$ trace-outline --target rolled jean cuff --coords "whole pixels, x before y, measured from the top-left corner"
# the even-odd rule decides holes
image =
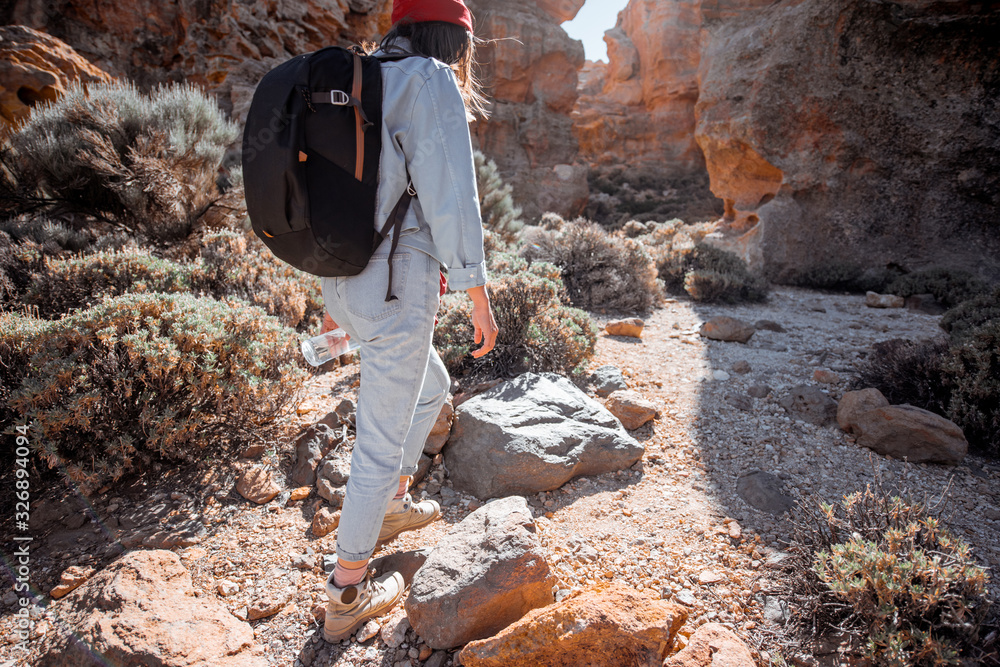
[[[336,549],[337,556],[339,559],[351,562],[369,560],[375,551],[374,547],[366,552],[355,553],[346,551],[342,549],[338,545]]]

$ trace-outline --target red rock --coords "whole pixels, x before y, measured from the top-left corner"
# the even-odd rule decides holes
[[[746,343],[755,334],[754,326],[735,318],[724,316],[719,316],[711,319],[702,324],[699,330],[700,335],[711,340]]]
[[[59,616],[58,631],[46,635],[39,646],[38,667],[89,667],[95,663],[119,665],[169,665],[175,667],[265,667],[268,662],[254,640],[253,630],[211,597],[196,597],[190,574],[175,553],[161,550],[129,552],[50,607]]]
[[[608,334],[628,337],[641,338],[644,326],[643,320],[636,318],[629,318],[629,319],[610,321],[605,327]]]
[[[490,638],[469,643],[460,654],[461,663],[466,667],[572,667],[585,664],[594,667],[616,667],[620,665],[659,667],[687,617],[687,613],[682,607],[648,597],[620,584],[603,586],[569,597],[558,603],[530,612],[522,619]]]
[[[60,584],[53,588],[50,594],[53,599],[58,599],[63,597],[83,584],[94,573],[94,568],[90,567],[70,566],[60,574]]]
[[[451,395],[449,395],[439,414],[424,446],[424,453],[432,457],[440,453],[450,437],[454,414],[453,400]]]
[[[337,528],[341,516],[339,511],[333,511],[326,507],[322,507],[315,513],[311,526],[311,530],[314,535],[318,537],[324,537]]]
[[[907,460],[912,463],[929,462],[953,465],[960,463],[967,454],[968,444],[962,429],[948,419],[922,409],[907,405],[876,408],[863,413],[854,420],[853,429],[857,435],[856,442],[881,454]]]
[[[869,388],[858,391],[850,391],[845,393],[838,404],[837,415],[837,422],[841,429],[849,433],[853,432],[854,426],[861,415],[875,408],[890,406],[889,402],[879,390],[874,388]]]
[[[85,83],[109,81],[111,77],[89,62],[64,42],[47,34],[19,25],[0,26],[0,130],[6,130],[10,125],[26,118],[34,104],[40,102],[52,102],[64,95],[70,84],[77,81]]]
[[[687,645],[684,649],[664,662],[662,667],[757,667],[752,654],[744,642],[734,633],[723,625],[712,623],[701,625],[691,636]]]
[[[258,504],[266,504],[281,492],[281,488],[274,480],[271,472],[261,466],[253,466],[245,471],[237,481],[236,490],[245,498]]]
[[[823,384],[835,384],[840,381],[840,377],[835,373],[826,369],[816,369],[813,373],[813,380]]]
[[[607,399],[606,407],[614,416],[618,418],[626,429],[631,430],[639,428],[656,417],[658,412],[656,406],[650,401],[644,398],[636,392],[628,390],[620,390],[612,393]]]

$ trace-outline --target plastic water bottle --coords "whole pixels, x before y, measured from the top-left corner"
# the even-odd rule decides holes
[[[358,344],[348,337],[347,333],[341,328],[337,328],[304,341],[301,344],[302,353],[307,361],[313,366],[317,367],[328,361],[359,348]]]

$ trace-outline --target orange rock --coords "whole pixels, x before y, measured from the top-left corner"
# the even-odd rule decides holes
[[[606,406],[614,416],[618,418],[626,429],[631,430],[639,428],[656,417],[658,411],[652,402],[644,398],[636,392],[628,390],[621,390],[613,392],[609,397]]]
[[[460,653],[461,663],[467,667],[568,667],[585,664],[595,667],[625,665],[659,667],[688,615],[682,607],[648,597],[620,584],[602,585],[544,608],[531,611],[523,618],[491,638],[471,642]]]
[[[643,320],[636,318],[611,321],[605,327],[608,334],[628,337],[641,338],[644,326]]]
[[[0,128],[5,129],[27,117],[32,106],[39,102],[53,102],[64,94],[71,83],[79,81],[86,83],[110,80],[110,76],[83,58],[67,44],[47,34],[19,25],[0,26]]]
[[[314,535],[318,537],[324,537],[337,528],[341,516],[339,511],[333,511],[326,507],[323,507],[318,510],[314,516],[311,526],[311,530]]]
[[[60,584],[53,588],[50,594],[53,599],[57,599],[61,598],[81,585],[94,573],[94,568],[90,567],[70,566],[60,574]]]
[[[750,651],[740,638],[727,628],[719,624],[709,623],[699,627],[690,638],[686,647],[681,651],[664,662],[662,667],[755,667],[755,662]]]

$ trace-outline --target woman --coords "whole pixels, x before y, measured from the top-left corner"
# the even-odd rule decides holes
[[[498,332],[487,292],[482,229],[467,116],[485,116],[482,99],[473,73],[474,41],[471,15],[462,0],[394,0],[392,26],[376,54],[410,53],[419,56],[383,62],[383,123],[377,220],[386,220],[399,194],[410,182],[417,193],[406,216],[392,265],[394,300],[386,301],[390,241],[383,242],[361,275],[321,280],[327,314],[360,343],[361,377],[356,423],[357,434],[337,537],[338,562],[326,585],[329,601],[323,634],[328,641],[338,641],[351,635],[365,620],[388,611],[402,596],[404,584],[401,574],[392,571],[375,580],[367,570],[372,551],[404,531],[423,527],[440,516],[440,505],[430,500],[414,503],[406,492],[424,444],[446,398],[450,383],[447,371],[431,344],[435,315],[439,305],[439,268],[446,267],[451,288],[465,290],[473,301],[474,343],[483,345],[472,354],[480,358],[493,348]]]

